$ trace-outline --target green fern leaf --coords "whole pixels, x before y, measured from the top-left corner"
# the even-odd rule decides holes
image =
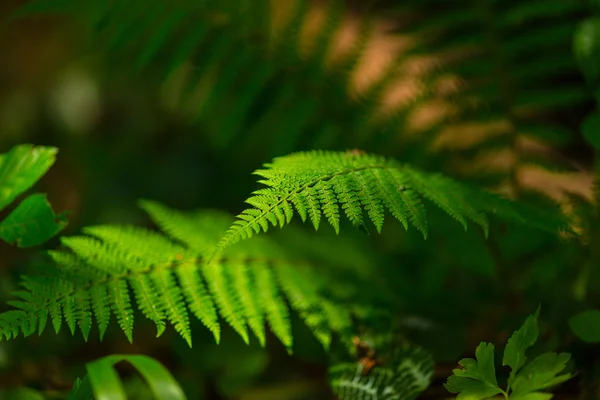
[[[384,210],[388,211],[407,228],[411,223],[427,238],[427,220],[422,198],[430,200],[467,228],[467,221],[471,221],[481,226],[486,236],[489,230],[488,213],[516,222],[530,224],[556,232],[567,224],[559,216],[537,214],[529,218],[521,206],[486,192],[480,191],[441,175],[425,173],[396,161],[373,155],[318,151],[311,151],[277,158],[264,169],[254,172],[265,179],[258,181],[269,187],[254,192],[254,196],[245,201],[254,207],[242,212],[217,246],[213,257],[229,246],[262,231],[266,232],[270,224],[274,226],[290,222],[292,204],[302,220],[309,219],[317,230],[323,213],[334,230],[339,233],[339,204],[353,225],[362,226],[364,210],[380,233],[384,220]],[[282,210],[287,210],[284,219]]]
[[[56,265],[45,269],[45,275],[27,277],[22,282],[23,290],[15,292],[16,300],[9,302],[14,309],[0,315],[0,336],[8,339],[16,336],[20,330],[25,336],[43,332],[49,316],[56,333],[65,322],[72,334],[78,327],[86,340],[95,319],[102,339],[113,315],[130,342],[133,338],[134,309],[139,309],[143,316],[154,323],[159,337],[170,324],[191,347],[190,313],[200,320],[219,342],[221,330],[219,316],[249,344],[251,330],[262,346],[266,344],[265,324],[291,352],[293,342],[289,308],[297,311],[325,348],[330,344],[333,332],[348,336],[351,324],[350,311],[322,297],[318,280],[304,260],[265,238],[258,238],[249,245],[241,243],[228,249],[220,258],[208,264],[207,257],[232,220],[229,215],[214,211],[187,213],[176,211],[151,201],[141,201],[142,205],[167,235],[132,226],[99,226],[84,228],[85,236],[66,237],[61,239],[65,249],[48,252]],[[282,210],[272,223],[285,223],[290,211]]]

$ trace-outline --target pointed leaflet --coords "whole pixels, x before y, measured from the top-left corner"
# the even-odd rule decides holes
[[[511,370],[508,382],[509,387],[511,386],[517,373],[525,363],[526,359],[525,353],[527,349],[533,345],[537,340],[539,333],[537,322],[540,310],[539,308],[533,315],[529,316],[521,328],[514,332],[510,338],[504,351],[503,364],[505,366],[509,366]]]
[[[496,380],[494,362],[494,344],[481,342],[476,351],[476,360],[471,358],[463,359],[459,363],[464,369],[453,369],[454,375],[449,377],[447,382],[444,385],[447,390],[452,393],[458,393],[457,399],[479,400],[488,398],[503,392],[498,386]]]
[[[528,395],[544,395],[545,393],[536,392],[564,382],[573,376],[569,373],[559,375],[566,367],[571,355],[567,353],[556,353],[548,352],[527,363],[517,375],[512,386],[511,399],[518,398],[524,398]]]
[[[207,265],[202,265],[202,273],[208,285],[208,288],[214,299],[219,312],[223,318],[241,337],[247,345],[249,341],[248,331],[240,299],[232,284],[233,280],[230,272],[226,269],[222,263],[217,262]]]
[[[266,343],[266,334],[264,328],[265,324],[263,312],[259,304],[259,293],[261,289],[257,285],[247,263],[243,262],[227,265],[225,265],[232,280],[232,287],[237,295],[239,302],[240,310],[242,311],[248,325],[254,333],[259,341],[260,345],[264,347]]]
[[[262,307],[265,313],[266,318],[273,333],[278,337],[288,350],[291,353],[293,340],[289,312],[285,302],[282,297],[278,285],[276,274],[264,263],[258,261],[252,266],[251,271],[254,275],[257,286],[261,288],[259,295]]]

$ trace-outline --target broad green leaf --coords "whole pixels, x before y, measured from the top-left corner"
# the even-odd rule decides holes
[[[600,310],[586,310],[570,318],[569,325],[573,333],[583,341],[591,343],[596,343],[600,342]]]
[[[28,247],[38,245],[46,241],[55,235],[65,227],[67,223],[65,213],[55,215],[44,194],[35,194],[30,196],[23,201],[4,220],[0,222],[0,238],[10,244],[15,244],[20,247]]]
[[[566,381],[573,376],[569,373],[559,375],[565,368],[571,356],[567,353],[556,353],[548,352],[536,358],[522,368],[516,375],[512,387],[511,400],[515,396],[523,395],[535,392],[552,387]]]
[[[488,398],[503,392],[498,386],[495,373],[494,360],[494,344],[481,342],[476,351],[476,360],[471,358],[463,359],[459,363],[464,369],[453,369],[454,375],[449,377],[447,382],[444,385],[447,390],[452,393],[458,393],[457,400],[478,400]]]
[[[52,147],[34,146],[27,144],[13,147],[8,153],[0,154],[0,211],[8,205],[19,195],[30,188],[44,175],[54,162],[57,149]]]
[[[511,368],[508,385],[511,386],[516,374],[525,363],[527,358],[525,354],[526,350],[534,344],[537,340],[539,333],[537,322],[540,310],[539,307],[535,314],[529,316],[521,328],[514,332],[508,341],[504,352],[503,365]]]
[[[166,368],[157,361],[149,357],[141,355],[111,355],[89,363],[86,366],[90,383],[96,400],[125,400],[126,396],[119,377],[114,367],[118,363],[125,361],[133,365],[148,384],[156,400],[185,400],[186,398],[181,388]]]

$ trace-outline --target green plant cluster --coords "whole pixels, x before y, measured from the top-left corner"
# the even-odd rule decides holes
[[[554,396],[541,390],[555,387],[573,377],[572,373],[564,373],[571,356],[567,353],[558,353],[548,352],[540,355],[527,363],[526,351],[535,344],[539,336],[538,320],[539,310],[528,318],[520,329],[514,332],[508,341],[504,351],[502,364],[511,368],[506,389],[499,387],[496,376],[494,358],[494,345],[490,343],[481,343],[475,351],[476,359],[469,358],[461,360],[459,364],[463,369],[455,369],[445,386],[452,393],[459,393],[458,399],[485,399],[501,394],[507,399],[550,399]]]

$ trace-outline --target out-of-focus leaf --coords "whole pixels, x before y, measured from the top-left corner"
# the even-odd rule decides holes
[[[514,380],[516,375],[525,363],[527,358],[525,355],[526,350],[533,345],[537,341],[539,334],[539,329],[537,323],[540,311],[539,307],[535,314],[529,316],[520,329],[514,332],[508,341],[504,352],[503,365],[511,367],[511,370],[508,382],[510,386]]]
[[[600,342],[600,310],[586,310],[570,318],[569,325],[573,333],[582,340],[586,342],[595,343]]]

